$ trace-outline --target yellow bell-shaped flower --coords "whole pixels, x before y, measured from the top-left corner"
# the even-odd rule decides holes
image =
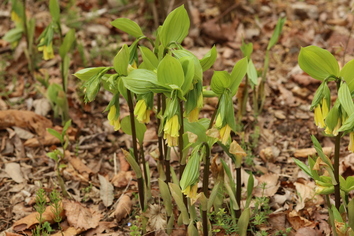
[[[110,125],[112,125],[113,126],[115,131],[119,130],[121,126],[119,118],[120,117],[116,118],[116,115],[117,111],[115,106],[113,106],[115,105],[111,106],[107,117],[109,121]]]
[[[179,129],[180,128],[179,123],[178,117],[179,116],[175,115],[173,116],[167,120],[164,126],[164,139],[168,140],[167,141],[168,146],[173,147],[171,146],[176,146],[178,145]]]

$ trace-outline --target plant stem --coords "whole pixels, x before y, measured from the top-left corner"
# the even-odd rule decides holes
[[[23,20],[24,32],[26,40],[28,53],[28,64],[31,76],[33,77],[34,67],[33,65],[34,61],[32,58],[32,48],[31,41],[29,37],[30,37],[29,31],[27,23],[26,6],[26,0],[22,0],[23,6]]]
[[[166,141],[162,137],[162,141],[163,153],[164,154],[163,158],[165,166],[166,181],[167,185],[170,181],[171,183],[171,177],[170,160],[170,156],[168,152],[169,149],[168,149]],[[162,94],[162,113],[163,115],[166,109],[166,99],[165,95]]]
[[[180,121],[180,125],[178,141],[179,154],[180,160],[179,179],[180,181],[182,176],[182,175],[186,166],[185,160],[183,156],[183,146],[184,148],[183,139],[184,130],[183,111],[183,101],[181,100],[179,100]],[[186,207],[188,207],[187,200],[186,196],[183,193],[182,198],[183,196],[183,201]]]
[[[236,201],[239,207],[239,209],[235,211],[236,217],[238,220],[241,215],[241,210],[240,206],[241,200],[241,167],[237,167],[239,168],[236,168],[236,191],[235,198],[236,196]]]
[[[209,145],[205,142],[204,142],[202,147],[205,146],[205,163],[203,175],[203,192],[205,196],[205,197],[209,198],[209,191],[208,187],[209,181],[209,175],[210,157],[210,150]],[[204,236],[208,236],[208,220],[207,211],[208,209],[202,211],[202,218],[203,230],[203,234]]]
[[[137,163],[139,164],[139,160],[137,142],[136,131],[134,115],[134,110],[132,96],[131,91],[128,90],[127,92],[128,98],[128,104],[130,116],[131,129],[132,133],[132,139],[133,147],[134,157]],[[139,196],[140,204],[142,211],[144,211],[144,182],[142,177],[137,179],[138,185],[138,192]]]
[[[340,189],[339,170],[339,164],[340,148],[340,144],[341,134],[339,133],[335,138],[335,144],[334,163],[334,176],[337,183],[338,184],[334,185],[335,195],[335,207],[339,210],[341,202]]]

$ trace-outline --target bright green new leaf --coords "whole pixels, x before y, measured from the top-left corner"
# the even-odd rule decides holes
[[[247,71],[247,75],[253,85],[257,85],[258,83],[258,76],[257,71],[253,63],[252,59],[250,59],[248,63]]]
[[[268,45],[267,50],[270,50],[276,43],[277,42],[282,30],[284,24],[286,20],[286,18],[279,18],[275,29],[270,40]]]
[[[329,168],[333,170],[333,166],[331,161],[324,153],[321,145],[314,135],[313,136],[312,134],[311,139],[314,145],[314,149],[315,148],[317,153],[323,162],[327,164],[329,167]]]
[[[140,49],[143,60],[147,69],[151,70],[155,70],[158,66],[159,61],[158,60],[154,53],[148,48],[143,46],[140,46],[139,49]]]
[[[180,183],[181,189],[184,190],[189,186],[196,184],[198,182],[199,178],[200,158],[201,158],[199,154],[197,149],[201,148],[198,145],[193,151],[193,152],[189,159],[181,178]]]
[[[92,67],[90,68],[86,68],[78,71],[74,74],[73,75],[83,81],[87,81],[93,76],[98,74],[106,68],[107,67]]]
[[[235,95],[240,84],[243,78],[246,74],[248,66],[248,62],[247,57],[244,57],[244,58],[238,61],[233,68],[232,72],[231,73],[231,82],[230,87],[232,97],[233,96]]]
[[[301,161],[297,159],[293,158],[293,160],[297,165],[299,167],[309,176],[312,177],[311,171],[310,170],[308,166]]]
[[[205,54],[205,55],[200,61],[201,67],[202,65],[203,72],[207,70],[213,65],[216,60],[217,56],[217,51],[215,45],[211,48],[212,49]]]
[[[187,12],[183,5],[181,5],[181,6],[172,11],[167,17],[162,26],[161,30],[159,30],[159,36],[161,43],[165,49],[172,41],[178,43],[179,45],[188,34],[190,23],[189,17]]]
[[[350,116],[354,113],[354,106],[352,97],[348,86],[346,82],[342,83],[338,91],[338,98],[340,102],[341,105],[347,114]]]
[[[180,60],[182,60],[182,58],[187,57],[193,58],[194,66],[194,81],[197,80],[202,80],[203,74],[203,70],[200,62],[196,56],[194,54],[187,50],[173,50],[172,52],[175,57]]]
[[[51,16],[52,16],[53,20],[54,21],[58,23],[60,23],[60,8],[58,0],[50,0],[49,4],[49,8]]]
[[[23,33],[23,29],[18,27],[13,29],[12,29],[7,32],[2,39],[10,43],[16,42],[20,40],[22,37]]]
[[[353,130],[354,126],[354,113],[348,117],[343,124],[339,129],[338,132],[350,131]]]
[[[53,129],[49,128],[47,129],[48,133],[49,133],[55,137],[60,140],[61,143],[64,141],[62,135],[57,131]]]
[[[66,134],[66,133],[68,129],[71,125],[72,121],[70,120],[68,120],[65,124],[62,130],[62,134]]]
[[[125,18],[120,18],[111,22],[112,26],[113,26],[119,29],[136,38],[138,38],[144,35],[139,25],[135,22],[129,19]]]
[[[134,157],[133,157],[131,153],[123,149],[122,150],[127,161],[132,168],[135,173],[137,178],[141,178],[142,177],[142,173],[141,169],[139,165],[136,161]]]
[[[189,92],[193,89],[192,83],[194,78],[195,66],[193,65],[195,65],[192,57],[184,57],[179,59],[183,69],[184,73],[184,82],[181,88],[183,92],[184,95]]]
[[[46,155],[52,159],[57,162],[59,160],[58,155],[59,154],[55,151],[51,152],[50,152],[46,154]]]
[[[334,105],[331,109],[327,115],[325,119],[325,123],[328,128],[331,132],[334,130],[338,123],[338,119],[340,119],[340,113],[339,109],[340,105],[339,99],[338,101],[337,99]],[[334,133],[332,134],[336,136],[336,133]]]
[[[119,75],[123,76],[128,74],[128,69],[130,53],[128,46],[125,43],[114,58],[113,63],[113,65],[115,70]]]
[[[345,80],[349,88],[350,92],[353,92],[354,90],[354,59],[346,63],[342,69],[339,74],[340,77]]]
[[[214,71],[214,73],[211,80],[211,90],[220,96],[224,91],[226,89],[230,89],[231,79],[231,77],[229,73],[225,71]]]
[[[241,215],[237,223],[239,231],[239,236],[245,236],[247,235],[249,220],[250,220],[250,216],[251,212],[249,207],[248,207],[243,210]]]
[[[241,49],[242,52],[244,57],[247,57],[248,60],[250,60],[250,57],[253,51],[253,43],[249,43],[247,44],[243,41],[245,40],[242,40],[242,44],[240,49]]]
[[[85,100],[89,102],[93,101],[95,98],[100,88],[101,77],[97,76],[92,76],[91,79],[90,79],[83,85],[86,89],[85,94]]]
[[[352,198],[348,204],[348,208],[347,206],[348,212],[348,224],[353,231],[354,229],[354,198]]]
[[[143,143],[144,139],[144,135],[146,131],[146,127],[145,124],[138,122],[138,121],[135,116],[134,119],[136,132],[136,136],[141,146]],[[123,132],[129,135],[132,135],[131,124],[130,119],[130,115],[128,115],[121,120],[121,128]]]
[[[62,44],[59,49],[59,53],[62,59],[63,59],[70,50],[72,46],[74,41],[75,41],[75,30],[73,29],[71,29],[65,36]]]
[[[312,77],[321,81],[328,78],[332,76],[338,77],[339,73],[339,66],[337,61],[333,55],[328,51],[323,49],[316,46],[310,46],[301,48],[299,56],[298,61],[300,68]]]
[[[325,93],[326,88],[326,86],[329,91],[328,85],[327,87],[327,82],[325,81],[323,81],[319,87],[317,89],[314,95],[314,97],[311,104],[310,110],[313,110],[317,105],[321,103]]]
[[[181,64],[178,59],[175,58],[168,54],[162,59],[162,60],[159,64],[157,70],[157,78],[158,82],[164,85],[176,85],[179,87],[181,87],[184,81],[184,72]]]

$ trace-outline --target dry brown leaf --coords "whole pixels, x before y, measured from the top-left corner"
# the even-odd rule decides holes
[[[112,178],[111,182],[114,186],[119,188],[126,187],[133,177],[132,172],[130,171],[119,171],[118,174],[117,174]]]
[[[291,224],[293,229],[298,230],[298,229],[306,227],[313,228],[315,227],[317,223],[316,222],[312,222],[308,220],[303,217],[299,216],[298,212],[296,210],[292,210],[294,211],[289,212],[288,216],[288,220],[290,224]]]
[[[54,233],[56,234],[51,234],[51,236],[74,236],[79,234],[84,231],[82,228],[77,228],[77,229],[73,227],[70,227],[64,230],[65,231]]]
[[[22,236],[22,234],[20,234],[9,232],[5,232],[5,236]]]
[[[28,139],[24,144],[25,146],[30,147],[38,147],[42,145],[47,146],[58,144],[60,144],[60,140],[45,130],[44,134],[41,137],[40,135],[40,139],[36,138]],[[75,139],[75,129],[69,127],[68,131],[69,135],[69,139],[70,141],[74,141]],[[55,125],[54,130],[60,132],[62,131],[62,127],[56,126]]]
[[[128,171],[130,168],[130,166],[125,157],[123,153],[122,152],[118,152],[118,156],[120,164],[120,170],[123,171]]]
[[[306,227],[298,229],[295,235],[296,236],[317,236],[319,235],[317,231],[316,233],[316,230],[312,228],[309,227]],[[321,234],[324,235],[326,234]]]
[[[85,236],[88,236],[101,235],[104,230],[111,228],[117,227],[117,224],[114,222],[99,222],[99,224],[95,229],[91,229],[86,232],[85,231]]]
[[[295,182],[294,184],[296,188],[296,190],[299,196],[298,199],[297,204],[295,208],[296,211],[298,211],[304,208],[307,201],[311,201],[315,204],[320,204],[324,201],[322,197],[320,195],[316,195],[315,190],[315,186],[314,182],[306,181],[305,183]]]
[[[21,166],[17,163],[7,163],[5,166],[5,171],[15,182],[20,183],[24,181],[24,180],[20,167]]]
[[[30,111],[12,110],[6,110],[4,111],[0,111],[0,129],[3,129],[15,126],[23,128],[28,128],[35,131],[39,136],[43,136],[46,132],[46,128],[51,128],[52,126],[52,122],[46,118],[35,113]]]
[[[255,188],[254,189],[254,194],[256,197],[269,196],[273,196],[277,191],[280,185],[279,180],[278,182],[279,176],[278,174],[268,173],[264,175],[257,178],[259,182],[258,186]],[[263,189],[262,184],[263,183],[265,183],[265,189]]]
[[[304,149],[299,149],[294,152],[294,156],[297,158],[308,158],[308,156],[313,156],[317,155],[317,152],[315,148],[306,148]],[[323,151],[326,156],[330,156],[333,150],[333,148],[331,147],[325,147],[324,146]]]
[[[89,176],[92,172],[93,173],[91,169],[85,165],[81,159],[80,158],[71,156],[69,152],[69,155],[65,155],[67,156],[70,163],[88,182],[89,178]]]
[[[70,225],[76,228],[81,228],[85,230],[86,230],[97,227],[99,222],[101,218],[100,214],[90,209],[85,207],[80,203],[67,200],[63,202],[63,207],[65,211],[65,214]]]
[[[113,185],[103,176],[102,175],[98,175],[100,184],[100,197],[103,202],[103,204],[107,207],[111,205],[113,203],[114,195],[113,191],[114,189]]]
[[[119,201],[116,208],[114,212],[114,216],[115,216],[117,222],[119,222],[123,219],[128,215],[130,214],[132,206],[132,202],[129,196],[127,195],[123,195]]]
[[[160,205],[156,204],[152,204],[151,206],[150,204],[148,211],[144,214],[149,220],[149,227],[151,227],[151,231],[161,230],[165,229],[167,224],[165,215],[163,210]]]
[[[15,222],[13,226],[13,230],[17,232],[25,230],[33,227],[34,225],[39,223],[38,221],[39,213],[37,212],[35,212]],[[53,212],[54,210],[52,206],[48,206],[43,214],[43,218],[44,220],[50,222],[48,223],[53,223],[54,221],[54,216]],[[61,215],[62,216],[64,216],[64,212],[62,210]]]

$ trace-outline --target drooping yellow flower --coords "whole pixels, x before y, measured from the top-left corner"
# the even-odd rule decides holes
[[[197,192],[198,188],[198,184],[197,183],[193,185],[187,187],[186,189],[182,190],[182,193],[186,195],[189,199],[190,198],[192,206],[195,203],[199,196],[198,196]]]
[[[316,106],[314,110],[314,118],[316,126],[320,128],[324,128],[326,127],[325,123],[325,119],[327,116],[329,112],[329,107],[325,98],[323,98],[321,103]]]
[[[149,123],[150,121],[150,116],[151,110],[147,108],[147,105],[144,99],[142,99],[137,102],[137,103],[134,110],[134,115],[137,116],[137,120],[141,123]]]
[[[341,123],[342,119],[340,118],[338,118],[338,121],[336,125],[333,129],[332,131],[328,126],[327,126],[325,130],[325,133],[331,135],[337,136],[338,135],[338,131],[341,126],[342,122]]]
[[[189,122],[194,122],[198,121],[199,113],[199,108],[197,107],[195,107],[188,115],[187,117]]]
[[[354,132],[350,132],[349,136],[350,138],[349,145],[348,146],[348,150],[352,152],[354,152]]]
[[[216,119],[215,124],[215,125],[217,128],[221,128],[222,124],[222,118],[220,114],[219,113]]]
[[[219,138],[221,142],[225,145],[228,141],[228,140],[230,137],[231,128],[227,123],[225,126],[221,128],[219,132],[220,134],[220,138]]]
[[[18,14],[14,11],[11,11],[11,20],[15,22],[17,24],[21,23],[21,19]]]
[[[174,117],[169,118],[166,122],[164,126],[164,139],[168,140],[167,141],[168,146],[173,147],[171,146],[176,146],[178,145],[179,129],[180,128],[179,125],[178,116],[176,115],[172,116]]]
[[[110,125],[112,125],[113,126],[115,131],[119,130],[121,126],[119,118],[120,117],[116,118],[116,115],[117,111],[115,106],[111,106],[107,117],[109,121]]]
[[[48,60],[54,58],[54,54],[52,45],[52,41],[49,46],[45,45],[38,47],[38,51],[43,51],[43,58],[44,60]],[[40,40],[43,41],[43,40],[44,39]]]

